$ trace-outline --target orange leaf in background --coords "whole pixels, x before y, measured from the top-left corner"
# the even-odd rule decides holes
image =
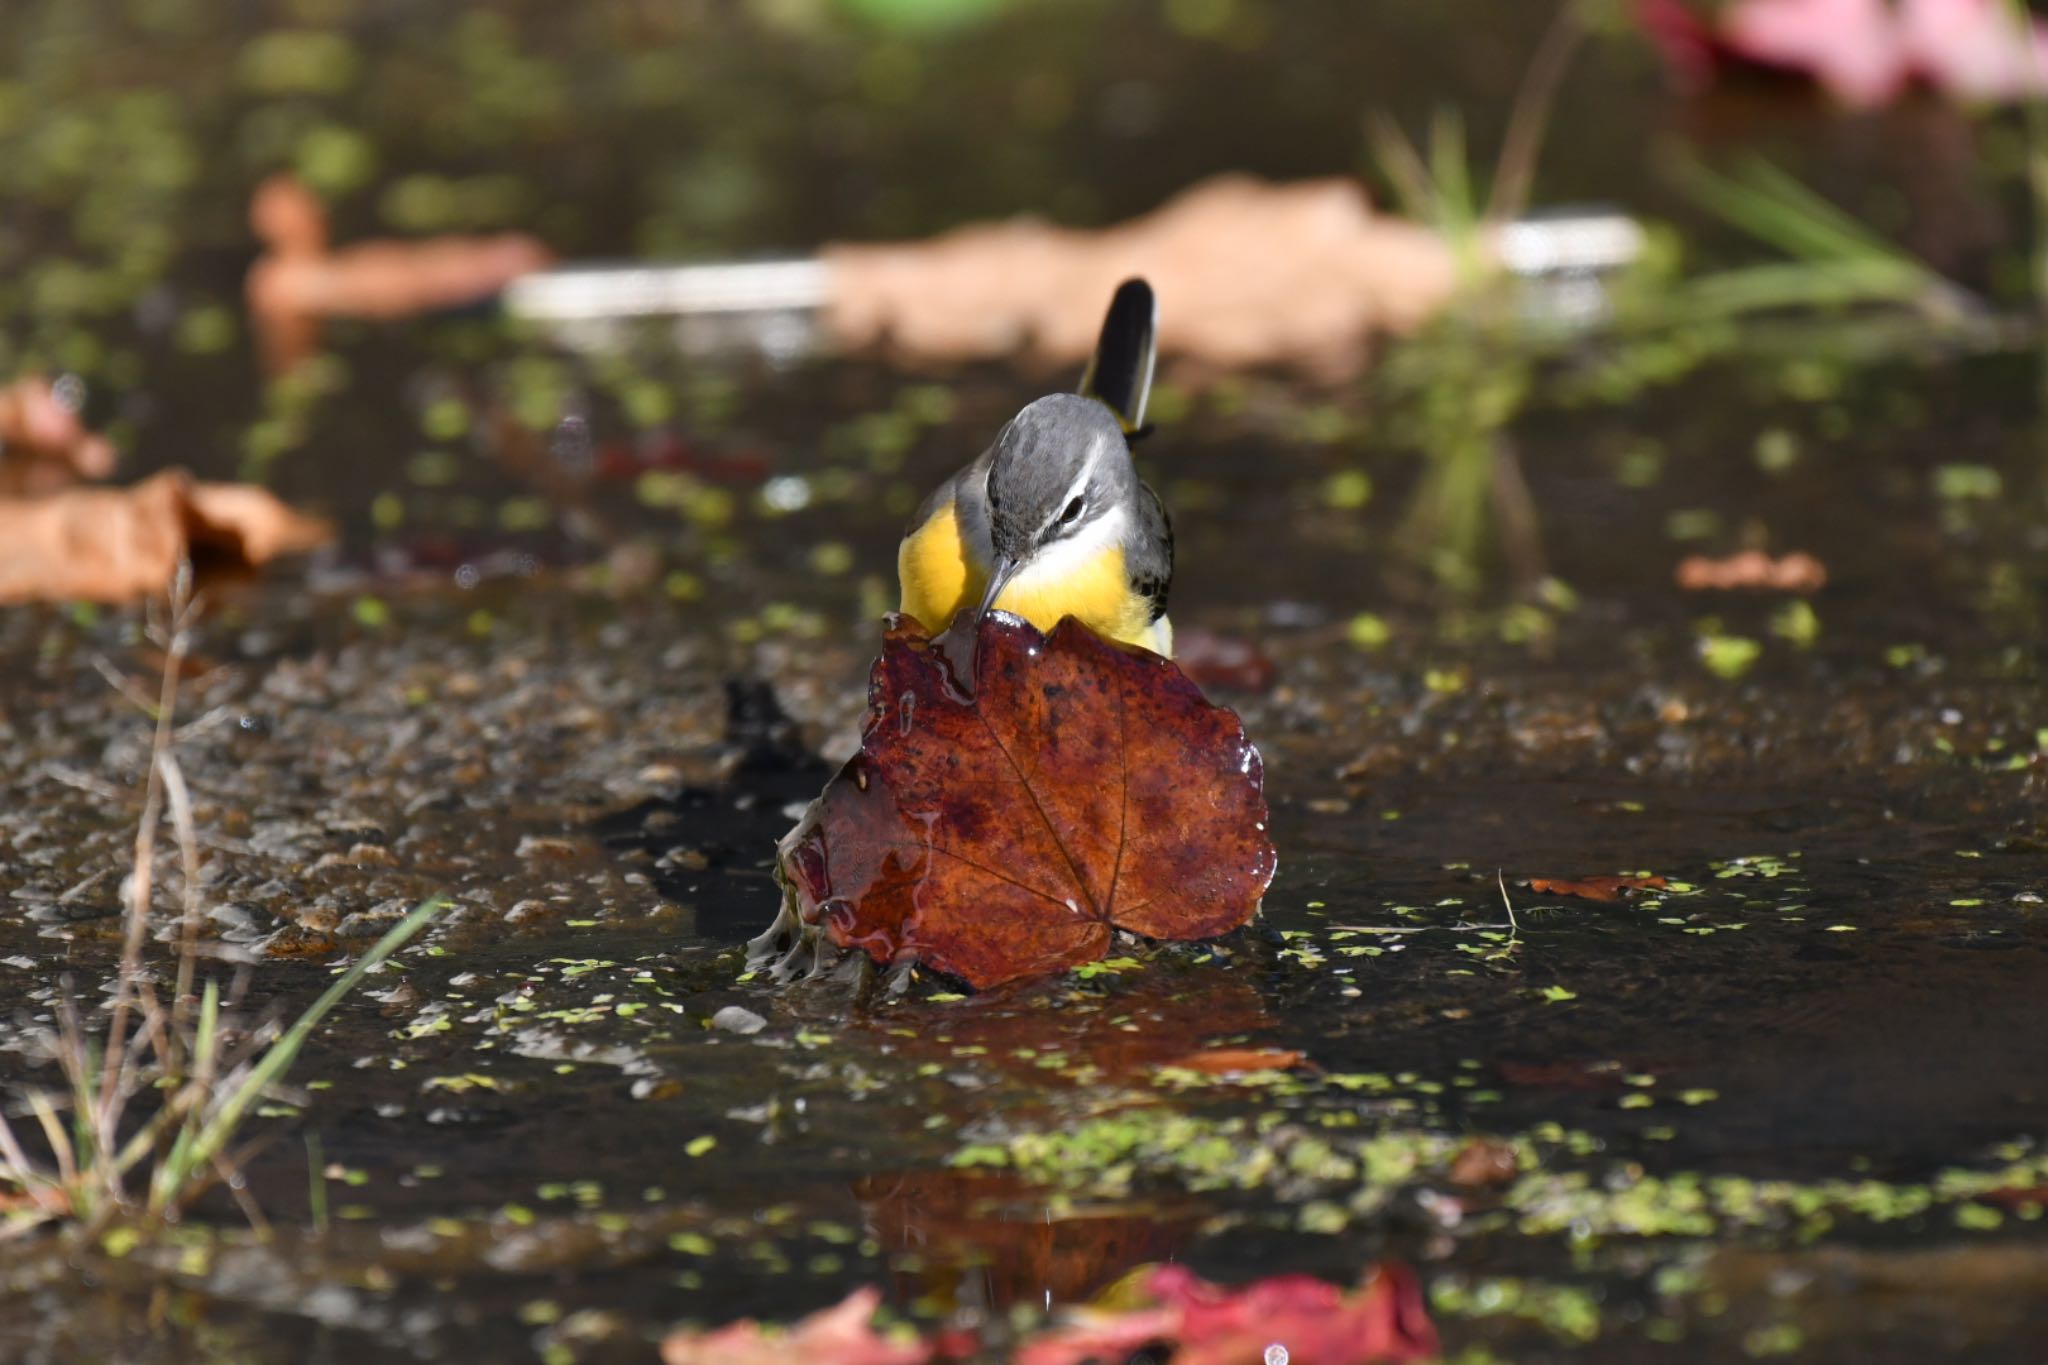
[[[1340,177],[1277,185],[1232,173],[1201,181],[1139,218],[1100,229],[1067,229],[1030,217],[966,225],[933,238],[902,243],[832,245],[822,253],[832,279],[825,317],[830,334],[853,348],[887,343],[905,356],[951,359],[1008,356],[1024,341],[1048,361],[1084,358],[1095,344],[1101,314],[1094,304],[1132,275],[1144,274],[1173,306],[1160,315],[1161,351],[1220,368],[1292,363],[1337,377],[1359,367],[1376,332],[1412,332],[1452,298],[1460,282],[1457,254],[1439,233],[1374,210],[1361,183]]]
[[[310,549],[326,541],[331,533],[325,522],[302,515],[260,488],[200,483],[172,469],[127,488],[70,488],[40,498],[0,501],[0,603],[80,599],[119,603],[163,590],[181,559],[188,556],[210,567],[241,569],[256,566],[278,555]]]
[[[1474,1138],[1463,1147],[1452,1161],[1447,1177],[1452,1184],[1470,1188],[1503,1184],[1515,1178],[1519,1171],[1519,1160],[1513,1148],[1503,1143],[1485,1138]]]
[[[317,349],[321,318],[395,319],[472,304],[495,295],[515,278],[547,267],[554,258],[546,246],[531,236],[512,232],[488,236],[444,236],[421,239],[376,239],[337,249],[330,248],[325,207],[314,193],[288,174],[267,179],[252,198],[250,221],[267,249],[250,270],[244,291],[258,330],[267,366],[274,372],[294,367]]]
[[[947,660],[911,619],[892,616],[873,674],[862,746],[780,846],[781,871],[796,917],[841,947],[862,949],[880,964],[919,961],[982,988],[1103,957],[1117,928],[1165,940],[1205,938],[1240,927],[1254,915],[1276,868],[1258,755],[1233,711],[1212,705],[1168,659],[1103,641],[1070,619],[1045,636],[1018,618],[994,612],[980,630],[975,695],[966,694]]]
[[[1660,876],[1595,876],[1575,880],[1532,878],[1528,884],[1535,893],[1568,896],[1603,902],[1620,902],[1628,891],[1666,888],[1668,880]]]
[[[1183,1055],[1165,1064],[1169,1067],[1213,1075],[1222,1075],[1292,1069],[1304,1064],[1305,1054],[1295,1050],[1247,1048],[1215,1048]]]
[[[85,479],[101,479],[113,472],[115,449],[107,439],[87,429],[74,408],[61,399],[55,386],[41,377],[28,377],[0,386],[0,496],[39,495]]]
[[[1822,562],[1810,554],[1795,552],[1776,559],[1758,550],[1747,550],[1719,560],[1696,555],[1681,560],[1674,573],[1679,588],[1690,591],[1717,591],[1743,589],[1812,593],[1825,586],[1828,574]]]
[[[898,1343],[876,1334],[870,1323],[882,1297],[877,1289],[870,1287],[854,1291],[838,1304],[811,1315],[785,1330],[765,1329],[754,1319],[743,1319],[711,1331],[674,1331],[661,1343],[663,1365],[792,1365],[793,1361],[817,1365],[920,1365],[934,1358],[935,1346],[921,1341]]]

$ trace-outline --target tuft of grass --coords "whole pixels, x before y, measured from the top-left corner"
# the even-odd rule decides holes
[[[278,1083],[329,1010],[445,908],[440,897],[426,900],[395,925],[282,1031],[260,1030],[247,1043],[231,1043],[223,1024],[220,984],[209,977],[193,996],[200,957],[199,850],[190,796],[175,755],[175,708],[190,632],[200,610],[187,564],[176,576],[167,613],[152,613],[148,634],[165,653],[162,679],[156,700],[136,698],[152,721],[153,734],[115,985],[103,1034],[92,1033],[68,991],[59,1006],[57,1027],[45,1040],[66,1082],[62,1093],[28,1092],[13,1117],[0,1110],[0,1241],[55,1223],[73,1226],[92,1239],[121,1226],[123,1241],[175,1220],[212,1186],[224,1183],[259,1230],[265,1222],[234,1176],[247,1150],[236,1145],[243,1123],[262,1096]],[[167,809],[183,863],[183,904],[173,999],[166,1006],[153,987],[144,957],[152,899],[157,834]],[[32,1157],[14,1124],[31,1117],[47,1155]],[[147,1115],[136,1112],[145,1095],[156,1102]]]
[[[1930,267],[1761,156],[1749,156],[1724,175],[1695,160],[1679,160],[1673,173],[1680,187],[1704,209],[1790,258],[1784,261],[1726,270],[1685,282],[1672,292],[1672,313],[1694,321],[1794,307],[1825,307],[1855,304],[1893,304],[1917,308],[1932,321],[1951,322],[1982,312],[1981,303]]]
[[[1367,129],[1375,159],[1405,216],[1433,228],[1453,248],[1465,285],[1479,283],[1490,269],[1491,242],[1500,227],[1521,215],[1528,206],[1537,163],[1557,96],[1588,30],[1578,0],[1563,0],[1535,49],[1519,83],[1493,171],[1482,190],[1470,167],[1463,118],[1455,108],[1440,108],[1431,115],[1426,154],[1384,113],[1370,116]]]

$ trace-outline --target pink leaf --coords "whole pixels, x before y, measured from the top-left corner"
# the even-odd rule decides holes
[[[1728,11],[1720,32],[1731,53],[1750,61],[1810,74],[1835,97],[1852,106],[1866,107],[1885,103],[1901,93],[1909,74],[1903,38],[1884,0],[1741,0]]]
[[[743,1319],[713,1331],[677,1331],[662,1342],[661,1355],[664,1365],[806,1365],[923,1365],[934,1358],[935,1346],[924,1342],[897,1343],[875,1333],[870,1322],[881,1298],[879,1290],[869,1287],[855,1291],[837,1305],[821,1310],[786,1329],[765,1328],[754,1319]]]
[[[1279,1275],[1234,1288],[1206,1282],[1181,1265],[1161,1266],[1144,1279],[1144,1291],[1152,1304],[1132,1310],[1091,1315],[1079,1324],[1045,1333],[1016,1353],[1017,1365],[1080,1365],[1088,1361],[1116,1361],[1153,1342],[1173,1343],[1172,1365],[1237,1365],[1269,1358],[1269,1347],[1283,1346],[1292,1365],[1401,1365],[1439,1355],[1439,1340],[1425,1310],[1418,1281],[1407,1268],[1387,1262],[1373,1269],[1361,1287],[1351,1292],[1307,1275]]]

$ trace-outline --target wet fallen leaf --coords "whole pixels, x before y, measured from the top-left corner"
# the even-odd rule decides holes
[[[1167,1063],[1169,1067],[1215,1075],[1223,1075],[1292,1069],[1301,1066],[1305,1060],[1305,1054],[1296,1050],[1245,1048],[1214,1048],[1183,1055]]]
[[[765,1328],[755,1319],[743,1319],[712,1331],[677,1331],[661,1343],[663,1365],[790,1365],[793,1361],[812,1365],[920,1365],[935,1358],[935,1346],[921,1341],[897,1342],[876,1333],[870,1323],[881,1298],[880,1291],[871,1287],[856,1290],[839,1304],[812,1314],[787,1329]]]
[[[1072,1326],[1051,1331],[1023,1345],[1013,1356],[1018,1365],[1080,1365],[1089,1361],[1116,1361],[1159,1341],[1174,1345],[1170,1365],[1235,1365],[1279,1358],[1273,1347],[1283,1347],[1286,1358],[1301,1365],[1382,1365],[1433,1358],[1440,1347],[1415,1276],[1405,1266],[1384,1262],[1373,1269],[1359,1288],[1349,1291],[1306,1275],[1279,1275],[1234,1288],[1209,1283],[1179,1264],[1158,1267],[1143,1279],[1141,1292],[1148,1305],[1096,1313]]]
[[[1289,362],[1334,373],[1357,366],[1373,333],[1411,331],[1447,301],[1459,283],[1453,251],[1435,232],[1372,210],[1361,184],[1344,178],[1275,185],[1233,174],[1201,182],[1143,217],[1102,230],[1064,229],[1034,218],[971,225],[918,243],[833,246],[823,254],[831,276],[826,322],[840,342],[858,347],[883,343],[919,358],[999,357],[1027,344],[1048,361],[1078,360],[1092,350],[1100,320],[1097,303],[1133,274],[1144,274],[1173,306],[1160,314],[1160,348],[1218,368]]]
[[[250,224],[267,249],[248,273],[245,288],[248,306],[260,332],[267,364],[274,370],[287,369],[307,357],[318,344],[320,318],[393,319],[464,306],[492,296],[520,276],[547,267],[553,256],[535,237],[510,233],[484,237],[447,236],[415,240],[371,240],[335,250],[329,246],[325,209],[313,192],[289,176],[276,176],[261,184],[251,204]]]
[[[1668,880],[1660,876],[1607,876],[1603,875],[1572,880],[1540,878],[1532,878],[1529,883],[1530,889],[1539,894],[1560,895],[1611,903],[1623,900],[1626,892],[1666,888]]]
[[[127,488],[72,488],[33,499],[0,499],[0,603],[46,600],[126,601],[163,590],[182,557],[209,568],[247,569],[282,554],[307,550],[325,542],[332,533],[325,523],[298,513],[261,488],[199,483],[172,469]]]
[[[1102,958],[1118,929],[1162,939],[1211,938],[1251,919],[1275,871],[1259,757],[1234,712],[1215,706],[1166,658],[1104,641],[1069,619],[1045,637],[1019,618],[996,612],[984,623],[978,645],[976,695],[967,695],[936,645],[908,618],[892,617],[871,681],[863,745],[781,844],[780,866],[789,899],[783,912],[843,948],[860,948],[880,964],[920,961],[981,988]]]
[[[1697,555],[1685,557],[1674,570],[1678,587],[1690,591],[1750,589],[1804,593],[1816,592],[1827,584],[1825,564],[1813,556],[1799,551],[1775,558],[1759,550],[1748,550],[1720,559]]]

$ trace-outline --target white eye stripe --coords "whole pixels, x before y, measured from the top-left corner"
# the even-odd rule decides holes
[[[1104,449],[1104,443],[1099,439],[1091,442],[1088,455],[1075,479],[1060,498],[1053,503],[1049,518],[1041,533],[1061,523],[1065,509],[1079,500],[1085,508],[1085,492]]]

